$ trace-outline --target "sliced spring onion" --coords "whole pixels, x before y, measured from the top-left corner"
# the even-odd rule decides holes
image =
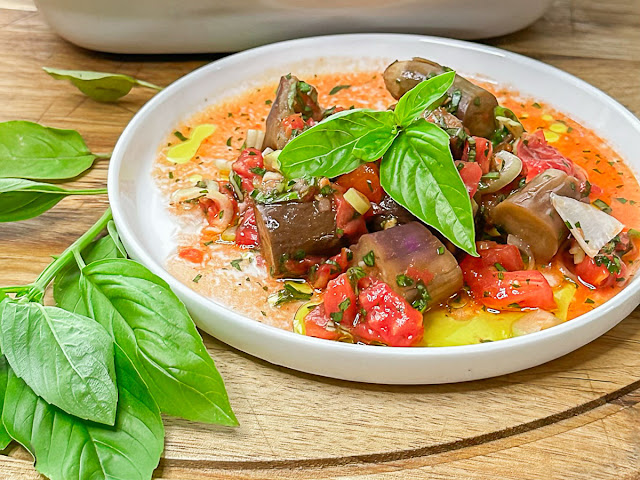
[[[304,304],[297,310],[293,320],[293,326],[294,332],[302,335],[306,335],[306,329],[304,321],[305,318],[314,308],[320,304],[320,302],[309,302]]]
[[[495,157],[501,161],[502,165],[500,169],[498,178],[490,178],[484,181],[484,185],[482,189],[482,193],[492,193],[501,189],[513,181],[520,173],[522,169],[522,162],[519,157],[509,152],[503,150],[495,154]]]
[[[344,198],[359,214],[363,215],[371,208],[371,204],[367,197],[360,192],[354,188],[350,188],[344,193]]]
[[[274,150],[276,151],[271,151],[267,153],[263,153],[264,165],[268,168],[273,170],[280,171],[280,167],[279,156],[282,150]]]
[[[237,226],[233,226],[228,228],[221,234],[221,239],[224,241],[229,241],[231,242],[235,241]]]

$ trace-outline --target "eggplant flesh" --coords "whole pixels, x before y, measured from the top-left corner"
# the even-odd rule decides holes
[[[339,237],[337,231],[335,207],[328,198],[306,202],[292,201],[256,205],[256,221],[261,247],[261,252],[273,277],[295,276],[286,270],[285,263],[288,259],[301,259],[308,255],[329,256],[337,254],[348,241],[343,237]]]
[[[418,296],[416,285],[419,279],[411,277],[412,272],[421,272],[424,278],[432,277],[425,285],[430,297],[429,306],[441,303],[459,290],[463,284],[462,272],[455,258],[429,229],[419,222],[411,222],[406,224],[373,233],[363,235],[352,249],[356,265],[365,266],[369,273],[383,281],[410,302]],[[370,264],[372,254],[374,266],[368,266],[364,258],[368,255],[367,259]],[[403,275],[410,277],[408,281]]]
[[[547,263],[557,252],[561,244],[570,232],[552,205],[550,196],[552,192],[558,195],[575,199],[580,199],[579,182],[576,178],[556,169],[549,169],[535,176],[522,190],[513,193],[503,201],[488,211],[489,220],[496,225],[500,226],[508,233],[519,237],[530,246],[537,263]]]
[[[304,119],[311,118],[319,122],[323,117],[323,112],[317,101],[317,92],[315,88],[305,82],[301,82],[297,77],[289,74],[281,77],[274,101],[266,120],[266,129],[265,136],[262,147],[263,151],[267,147],[277,150],[283,149],[289,139],[286,130],[282,125],[284,119],[296,113],[302,114]],[[301,85],[306,86],[301,90]]]
[[[453,113],[461,120],[471,135],[489,137],[497,128],[494,111],[498,104],[497,100],[493,94],[456,74],[453,84],[447,93],[452,99],[455,92],[459,92],[459,101],[457,107]],[[412,60],[396,61],[387,67],[384,73],[384,79],[387,88],[394,98],[398,99],[408,91],[424,80],[448,71],[444,67],[434,62],[415,56]]]

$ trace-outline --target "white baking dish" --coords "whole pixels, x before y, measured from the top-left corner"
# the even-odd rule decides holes
[[[263,44],[286,39],[322,34],[378,31],[391,32],[424,33],[468,39],[485,38],[507,34],[525,27],[541,16],[552,0],[325,0],[313,2],[300,2],[296,0],[190,0],[181,2],[173,0],[36,0],[37,7],[52,28],[62,37],[73,43],[86,48],[117,53],[189,53],[237,51]]]

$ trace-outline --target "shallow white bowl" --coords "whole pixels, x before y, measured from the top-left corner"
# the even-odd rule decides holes
[[[159,93],[136,114],[117,143],[109,169],[108,187],[114,218],[128,252],[167,282],[187,306],[200,328],[232,346],[270,362],[306,372],[342,379],[364,382],[398,384],[448,383],[491,377],[531,367],[559,357],[588,343],[619,323],[640,303],[640,278],[634,278],[624,290],[609,302],[578,318],[541,332],[502,341],[467,346],[428,348],[393,348],[339,343],[303,336],[254,321],[196,293],[175,279],[163,267],[166,257],[175,247],[173,239],[177,226],[165,209],[166,201],[155,187],[150,173],[158,147],[178,123],[219,100],[261,83],[275,82],[280,75],[290,71],[302,75],[335,69],[380,68],[397,58],[423,56],[447,65],[462,73],[473,74],[516,87],[521,93],[547,102],[595,131],[609,142],[636,171],[640,166],[640,150],[636,140],[640,135],[640,121],[618,103],[600,91],[573,76],[531,59],[490,47],[460,41],[412,35],[364,34],[320,37],[290,41],[253,49],[216,61],[186,76]]]

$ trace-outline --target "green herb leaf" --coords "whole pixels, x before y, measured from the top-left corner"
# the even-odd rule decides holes
[[[284,288],[276,292],[269,297],[269,301],[273,306],[277,306],[294,301],[303,301],[310,300],[312,296],[312,292],[307,284],[291,282],[292,281],[286,281],[284,287]]]
[[[29,121],[11,121],[0,123],[0,178],[16,177],[37,180],[54,180],[73,178],[90,168],[97,156],[91,153],[80,134],[73,130],[65,130],[46,127]]]
[[[105,194],[107,189],[83,190],[68,190],[58,186],[44,183],[34,182],[29,180],[10,178],[0,178],[0,222],[8,222],[24,220],[35,217],[49,210],[65,197],[71,195],[82,195]]]
[[[455,71],[449,71],[423,81],[403,95],[399,100],[394,110],[395,120],[397,124],[403,127],[407,127],[422,115],[424,111],[444,96],[455,80]]]
[[[9,370],[9,366],[4,356],[0,354],[0,450],[3,450],[11,443],[12,439],[9,435],[1,420],[2,412],[4,409],[5,394],[8,380]],[[0,300],[2,300],[1,296]]]
[[[164,431],[159,409],[147,390],[146,386],[131,363],[120,349],[116,347],[116,362],[119,399],[115,425],[111,427],[81,420],[69,415],[41,399],[20,379],[13,372],[9,373],[3,420],[10,435],[27,449],[36,459],[36,469],[52,480],[113,480],[117,479],[138,480],[149,480],[159,461],[163,449]]]
[[[329,95],[333,95],[344,89],[347,89],[351,87],[351,85],[336,85],[330,90]]]
[[[323,121],[292,139],[284,148],[278,157],[282,173],[289,178],[316,176],[334,177],[352,171],[362,163],[374,161],[381,157],[390,146],[397,134],[393,112],[361,109],[340,112]]]
[[[115,341],[132,361],[163,412],[190,420],[227,425],[236,425],[237,421],[231,409],[222,380],[197,331],[186,309],[164,281],[136,262],[124,259],[107,259],[92,263],[83,268],[81,283],[86,305],[92,317],[112,333]]]
[[[375,254],[373,250],[372,250],[363,256],[363,261],[367,266],[371,267],[375,266]]]
[[[114,102],[129,93],[134,86],[138,86],[153,89],[159,91],[163,88],[153,84],[127,75],[111,73],[88,71],[68,70],[43,67],[44,71],[57,80],[68,80],[84,94],[93,99],[102,102]]]
[[[79,268],[75,262],[71,262],[58,273],[54,280],[53,287],[53,294],[57,306],[65,310],[82,315],[88,316],[88,312],[85,306],[80,284],[80,272]],[[96,261],[109,258],[125,258],[114,241],[113,236],[106,236],[94,242],[93,242],[83,250],[81,254],[86,264],[90,264]]]
[[[2,351],[15,373],[29,385],[40,397],[70,414],[85,419],[110,425],[115,421],[117,398],[115,378],[113,341],[104,328],[89,318],[69,312],[56,307],[44,306],[38,303],[22,303],[4,300],[0,319]]]
[[[406,208],[417,217],[440,232],[453,243],[472,255],[476,255],[474,221],[469,195],[456,168],[450,151],[448,134],[435,125],[421,119],[403,131],[394,142],[383,158],[380,169],[381,186],[394,200]]]

